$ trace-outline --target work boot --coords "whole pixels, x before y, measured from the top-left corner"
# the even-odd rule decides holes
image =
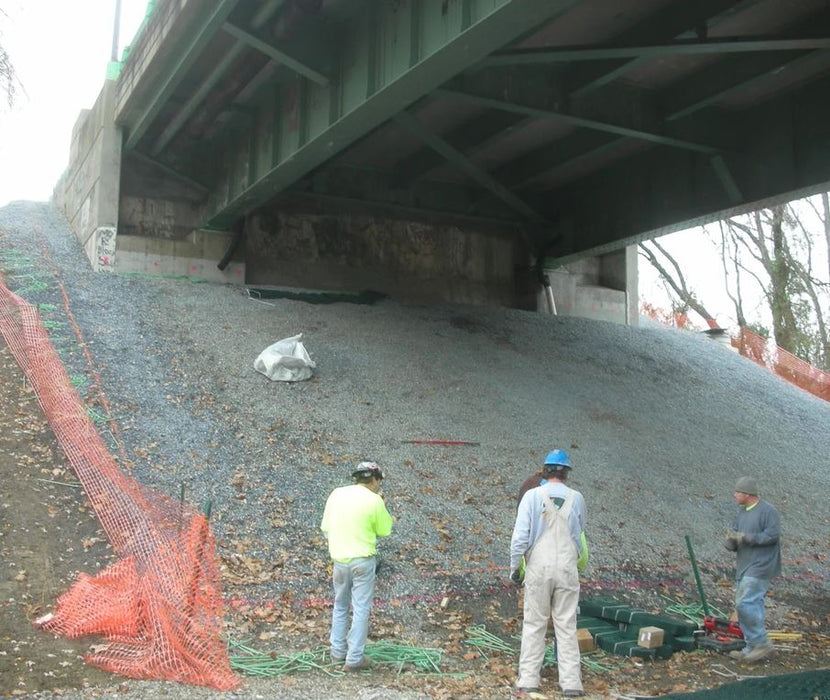
[[[529,698],[535,695],[540,695],[540,689],[537,687],[515,687],[513,690],[514,697],[521,698]]]
[[[744,655],[743,660],[746,663],[754,663],[759,662],[768,658],[774,653],[774,646],[769,643],[753,647],[749,652]]]
[[[360,661],[355,664],[348,664],[344,665],[343,670],[346,672],[358,672],[371,669],[373,665],[372,660],[368,657],[364,656]]]

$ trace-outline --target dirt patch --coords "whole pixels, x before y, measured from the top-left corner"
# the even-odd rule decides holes
[[[2,344],[0,351],[0,481],[0,607],[0,694],[19,695],[39,690],[80,687],[91,684],[117,684],[119,679],[86,665],[82,659],[91,641],[57,639],[32,627],[32,621],[50,609],[57,597],[67,589],[79,571],[99,571],[110,557],[110,551],[89,504],[65,460],[32,392],[6,346]]]

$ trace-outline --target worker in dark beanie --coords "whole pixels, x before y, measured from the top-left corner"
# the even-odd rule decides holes
[[[744,476],[737,480],[734,491],[734,499],[739,507],[733,531],[728,533],[725,544],[726,548],[736,553],[736,591],[735,604],[739,624],[743,632],[746,644],[743,650],[729,652],[733,659],[747,663],[755,663],[770,657],[774,649],[768,639],[765,627],[765,598],[770,586],[770,580],[781,573],[780,530],[780,518],[776,509],[770,504],[760,499],[757,481],[754,477]]]

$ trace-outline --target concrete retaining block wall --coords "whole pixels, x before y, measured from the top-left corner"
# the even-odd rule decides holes
[[[93,108],[81,112],[73,130],[69,165],[56,186],[53,195],[57,207],[66,217],[73,231],[83,245],[95,269],[107,269],[110,251],[114,243],[112,233],[117,226],[121,159],[121,135],[113,120],[115,83],[107,80]]]
[[[589,285],[579,286],[571,315],[583,318],[621,323],[626,324],[626,307],[627,297],[626,292],[609,288]]]
[[[122,194],[120,202],[119,231],[120,235],[141,236],[174,240],[183,238],[199,227],[203,220],[200,207],[189,201],[158,196],[153,197]]]
[[[576,304],[576,291],[578,276],[570,273],[567,269],[561,268],[556,270],[544,271],[552,290],[554,301],[556,314],[560,315],[569,316],[574,315],[574,311]],[[547,302],[541,292],[536,306],[541,310],[547,310]]]
[[[173,240],[119,234],[114,270],[119,273],[171,277],[182,277],[194,280],[222,283],[243,284],[245,280],[245,263],[232,260],[224,270],[217,269],[217,264],[229,246],[232,238],[230,234],[201,231],[194,231],[183,239]]]

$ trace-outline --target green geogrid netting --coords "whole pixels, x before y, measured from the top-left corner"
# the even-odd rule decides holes
[[[686,698],[697,700],[818,700],[830,699],[830,670],[822,670],[771,676],[763,678],[753,678],[724,685],[716,689],[690,693],[667,695],[662,697],[675,699]]]

